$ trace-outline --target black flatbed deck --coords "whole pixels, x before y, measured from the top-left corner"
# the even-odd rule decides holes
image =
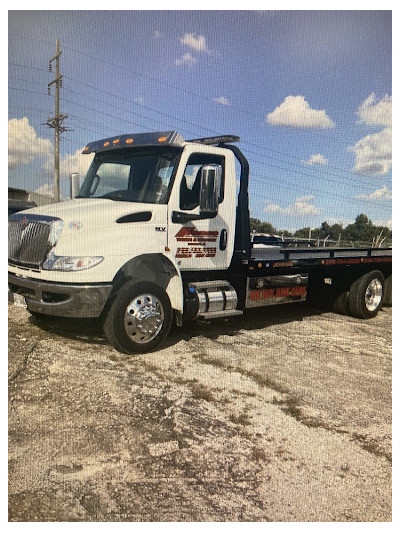
[[[275,261],[273,260],[304,259],[322,259],[343,258],[383,257],[392,256],[392,248],[337,248],[333,247],[327,248],[313,247],[299,248],[279,246],[274,247],[256,248],[252,248],[251,259],[255,261],[259,260],[263,261],[268,260]]]
[[[305,248],[281,247],[252,248],[250,259],[243,261],[247,268],[247,275],[252,276],[281,274],[316,272],[316,271],[329,273],[332,269],[355,267],[361,272],[375,264],[378,269],[386,271],[391,268],[392,258],[392,248],[320,248],[316,247]]]

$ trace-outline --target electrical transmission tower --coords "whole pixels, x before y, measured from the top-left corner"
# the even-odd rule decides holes
[[[54,200],[59,203],[60,199],[60,133],[67,131],[67,129],[62,124],[65,119],[68,118],[68,115],[60,113],[60,104],[59,100],[60,96],[60,88],[62,88],[62,76],[60,73],[60,57],[62,52],[60,50],[60,42],[58,38],[56,41],[56,53],[49,61],[49,70],[51,73],[53,65],[52,64],[55,60],[55,77],[48,85],[48,94],[51,95],[51,86],[55,84],[55,112],[54,117],[49,118],[47,121],[47,125],[55,130],[54,164]]]

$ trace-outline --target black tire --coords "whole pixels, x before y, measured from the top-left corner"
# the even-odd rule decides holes
[[[103,331],[108,341],[119,351],[128,354],[151,352],[161,345],[170,331],[172,320],[172,311],[169,298],[165,291],[152,282],[140,282],[130,281],[123,285],[103,317]]]
[[[307,302],[313,307],[326,311],[331,311],[333,304],[336,294],[332,286],[326,284],[322,284],[318,285],[315,284],[309,288],[307,295]]]
[[[386,306],[391,307],[392,305],[392,275],[391,275],[386,279],[385,284],[385,292],[383,300],[383,305]]]
[[[379,271],[373,271],[363,275],[354,282],[350,288],[348,301],[350,314],[355,317],[366,319],[375,317],[381,308],[383,303],[385,288],[385,280],[383,274]]]
[[[332,305],[333,312],[344,315],[348,315],[349,313],[349,305],[348,303],[349,291],[345,290],[341,292],[334,298]]]

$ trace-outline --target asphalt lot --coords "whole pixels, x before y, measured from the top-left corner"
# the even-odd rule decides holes
[[[123,355],[107,344],[95,320],[35,319],[26,310],[9,305],[9,521],[14,522],[218,522],[391,522],[391,308],[384,308],[375,319],[365,321],[310,309],[304,303],[247,312],[243,317],[196,324],[174,331],[163,349],[151,354],[134,357]]]

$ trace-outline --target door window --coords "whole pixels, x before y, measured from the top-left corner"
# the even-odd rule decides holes
[[[220,190],[219,203],[223,202],[224,192],[224,169],[225,157],[213,154],[192,154],[188,160],[182,180],[180,190],[180,210],[192,210],[199,206],[200,192],[201,168],[203,165],[210,164],[216,164],[221,165],[222,169],[221,186]]]

